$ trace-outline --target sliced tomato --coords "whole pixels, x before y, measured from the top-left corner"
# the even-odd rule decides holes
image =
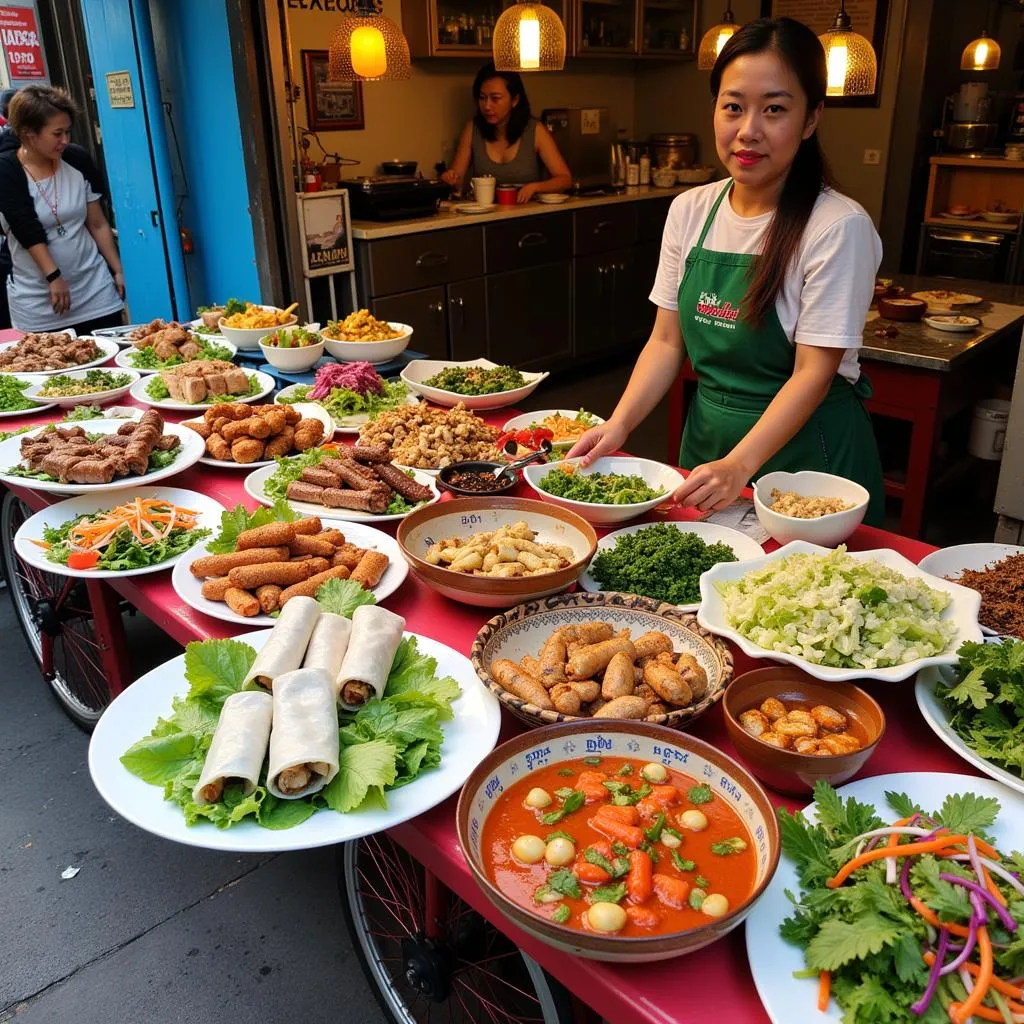
[[[100,556],[98,552],[94,551],[86,552],[73,552],[69,554],[67,563],[69,568],[79,570],[85,570],[94,568],[98,563]]]

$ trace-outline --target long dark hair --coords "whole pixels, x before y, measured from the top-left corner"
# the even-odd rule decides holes
[[[755,324],[760,324],[772,309],[788,270],[798,251],[807,224],[822,188],[834,187],[834,181],[816,132],[801,143],[785,180],[780,198],[766,235],[762,255],[752,263],[751,280],[745,303],[745,316]],[[774,50],[794,73],[806,95],[808,115],[825,99],[827,84],[827,73],[824,49],[814,32],[802,22],[784,17],[777,19],[760,19],[746,24],[729,38],[715,62],[710,81],[712,95],[717,98],[725,68],[739,57]]]
[[[488,123],[479,111],[479,95],[484,83],[489,80],[499,78],[504,81],[514,102],[518,96],[518,102],[513,104],[506,130],[508,144],[514,143],[522,136],[531,117],[530,105],[521,76],[517,72],[498,71],[492,61],[482,67],[475,77],[472,88],[473,101],[476,108],[474,122],[480,133],[487,141],[494,141],[497,137],[497,126]]]

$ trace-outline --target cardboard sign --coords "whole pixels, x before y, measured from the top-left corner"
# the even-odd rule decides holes
[[[343,190],[318,193],[305,193],[298,196],[298,205],[305,277],[312,277],[350,271],[354,268],[348,198],[348,192]]]
[[[126,71],[106,73],[108,94],[111,108],[129,109],[135,107],[133,88],[130,72]]]
[[[0,45],[3,49],[11,79],[15,81],[34,80],[47,80],[46,69],[34,9],[25,7],[0,6]]]

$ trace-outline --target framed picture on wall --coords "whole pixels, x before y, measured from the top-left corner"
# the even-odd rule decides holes
[[[306,98],[308,126],[312,131],[327,130],[355,130],[364,128],[363,96],[361,82],[328,82],[328,50],[302,50],[304,82]]]
[[[826,97],[825,105],[831,107],[870,107],[879,105],[880,97],[883,59],[890,0],[845,0],[845,9],[851,20],[851,29],[871,41],[878,63],[878,73],[874,93],[869,96]],[[761,0],[761,16],[766,17],[789,17],[807,24],[819,36],[834,26],[840,7],[840,0]]]

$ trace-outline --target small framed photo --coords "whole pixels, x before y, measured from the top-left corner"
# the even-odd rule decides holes
[[[362,82],[328,82],[328,50],[302,50],[303,69],[307,111],[308,127],[312,131],[327,130],[358,130],[364,128]]]

